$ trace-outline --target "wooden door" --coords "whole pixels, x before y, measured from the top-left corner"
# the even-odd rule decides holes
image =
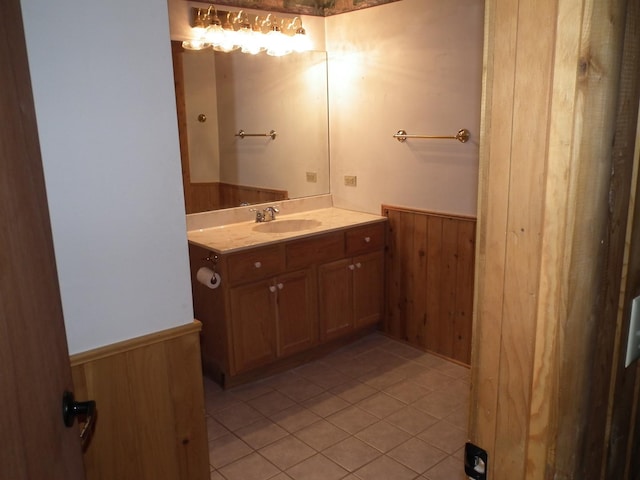
[[[295,272],[278,277],[276,285],[278,289],[277,296],[277,352],[280,358],[310,348],[316,344],[318,339],[317,309],[315,299],[315,289],[313,283],[313,270],[309,269]]]
[[[273,280],[266,280],[231,288],[230,293],[231,305],[232,343],[234,364],[232,368],[233,373],[240,373],[269,363],[276,358],[275,337],[276,299],[276,288]]]
[[[348,333],[353,330],[353,304],[352,300],[353,282],[352,264],[351,259],[344,259],[319,266],[319,307],[321,326],[321,337],[324,342]]]
[[[53,479],[76,480],[85,479],[78,430],[63,425],[61,406],[63,391],[72,389],[72,383],[50,225],[20,7],[19,0],[0,1],[0,126],[0,300],[0,422],[0,480]]]
[[[352,264],[356,267],[353,271],[354,278],[353,283],[354,324],[356,329],[362,327],[375,324],[381,320],[383,308],[384,282],[383,274],[384,276],[383,251],[360,256],[354,258]]]

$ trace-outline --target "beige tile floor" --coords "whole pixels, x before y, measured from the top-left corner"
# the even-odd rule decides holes
[[[469,369],[374,333],[321,359],[276,376],[224,391],[212,381],[205,379],[206,408],[211,470],[211,480],[331,480],[335,479],[358,480],[466,480],[463,470],[463,449],[466,439],[469,381]]]

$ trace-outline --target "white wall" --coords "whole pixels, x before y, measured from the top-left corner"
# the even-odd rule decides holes
[[[483,31],[483,0],[404,0],[384,5],[326,18],[326,33],[329,67],[331,190],[336,206],[379,214],[381,202],[442,212],[475,215],[476,209]],[[411,134],[454,135],[461,127],[471,131],[471,139],[466,145],[453,140],[410,140],[402,145],[391,136],[401,128]],[[343,175],[357,175],[356,188],[344,186]]]
[[[22,8],[57,264],[70,354],[193,321],[186,236],[167,11],[165,3],[152,0],[69,1],[22,0]]]

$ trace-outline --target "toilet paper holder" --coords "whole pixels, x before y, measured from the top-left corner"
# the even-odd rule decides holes
[[[214,285],[219,282],[220,277],[217,273],[216,268],[217,270],[218,255],[209,253],[204,259],[204,261],[209,262],[212,264],[212,270],[213,272],[212,277],[210,281],[212,285]]]

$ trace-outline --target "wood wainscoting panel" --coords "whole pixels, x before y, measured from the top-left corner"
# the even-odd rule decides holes
[[[96,400],[98,414],[94,432],[84,455],[87,480],[134,480],[166,478],[185,480],[204,480],[209,478],[208,448],[204,408],[204,397],[200,359],[199,337],[200,321],[194,323],[101,348],[70,357],[76,397]]]
[[[275,202],[289,199],[287,190],[279,190],[252,186],[244,185],[237,185],[225,183],[218,183],[219,193],[219,199],[218,197],[219,208],[228,208],[241,206],[241,204],[251,204],[271,202]]]
[[[389,231],[387,257],[388,266],[386,287],[387,307],[384,329],[388,335],[406,341],[411,344],[468,365],[470,363],[475,249],[475,218],[441,214],[418,210],[383,205],[382,213],[389,218]]]

